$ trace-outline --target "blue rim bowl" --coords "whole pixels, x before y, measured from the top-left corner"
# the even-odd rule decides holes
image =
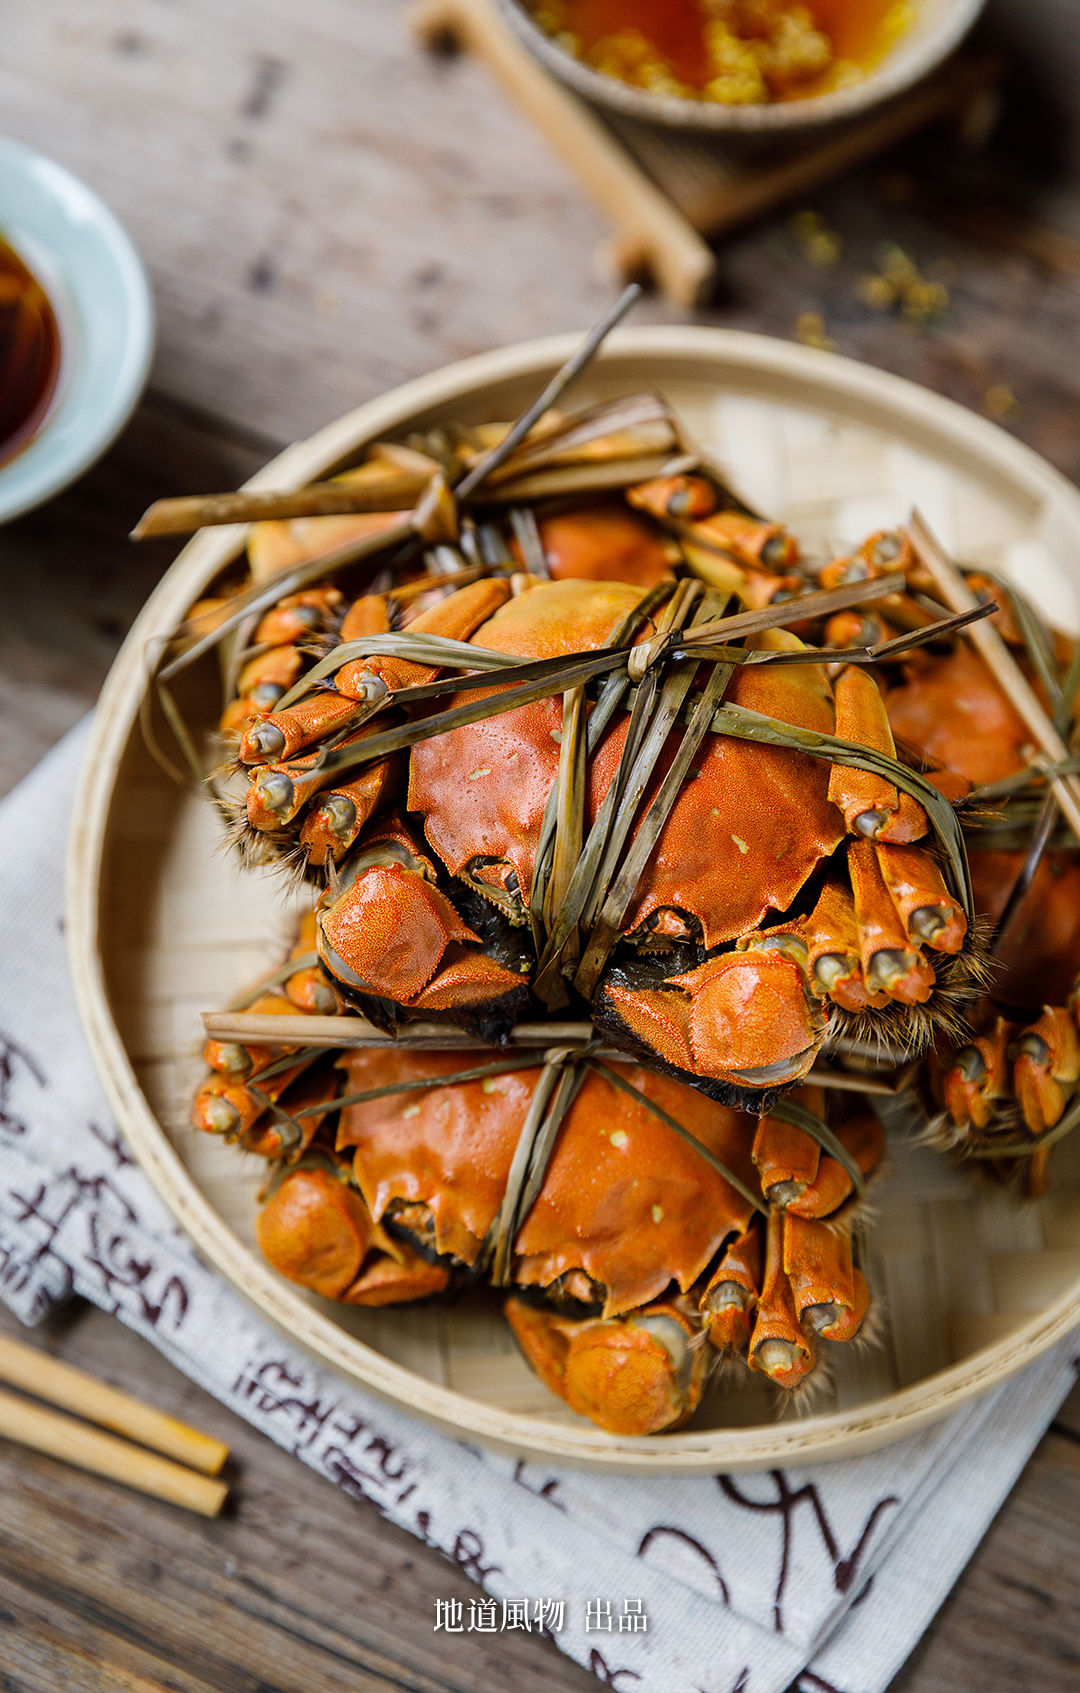
[[[154,345],[154,310],[149,284],[140,258],[121,224],[95,194],[63,167],[19,142],[0,136],[0,235],[22,257],[44,286],[58,318],[61,338],[61,367],[56,393],[39,427],[26,446],[0,468],[0,523],[32,510],[75,480],[105,452],[128,421],[146,382]]]

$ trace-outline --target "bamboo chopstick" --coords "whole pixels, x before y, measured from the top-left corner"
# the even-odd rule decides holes
[[[1056,763],[1069,760],[1069,750],[997,631],[986,621],[969,626],[967,634],[1045,754]],[[919,512],[914,509],[909,522],[909,533],[913,544],[944,602],[955,612],[965,612],[979,603]],[[1060,775],[1051,780],[1051,789],[1062,813],[1074,832],[1080,837],[1080,779],[1075,775]]]
[[[0,1390],[0,1436],[210,1518],[218,1514],[228,1493],[228,1485],[56,1411]]]
[[[189,533],[204,527],[252,522],[277,521],[302,517],[406,513],[426,485],[426,479],[404,473],[388,474],[376,489],[369,483],[319,483],[288,491],[241,489],[230,493],[166,498],[155,501],[144,513],[130,533],[131,540]]]
[[[109,1386],[84,1371],[15,1340],[0,1335],[0,1380],[133,1440],[208,1476],[219,1475],[230,1449],[221,1442]]]

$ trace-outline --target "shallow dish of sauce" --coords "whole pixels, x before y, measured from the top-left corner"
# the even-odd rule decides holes
[[[914,0],[733,0],[533,0],[530,8],[538,25],[561,46],[600,73],[654,92],[728,105],[809,98],[853,84],[877,66],[914,20]]]
[[[47,291],[31,269],[0,233],[0,467],[16,455],[32,438],[47,415],[57,391],[62,363],[61,333],[58,320]]]
[[[138,254],[118,220],[91,190],[58,163],[11,139],[0,137],[0,523],[31,510],[75,480],[107,449],[127,421],[145,383],[153,347],[153,311],[149,286]]]

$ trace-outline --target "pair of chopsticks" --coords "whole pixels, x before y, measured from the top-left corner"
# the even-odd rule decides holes
[[[121,1392],[85,1372],[8,1337],[0,1336],[0,1380],[33,1396],[30,1400],[0,1389],[0,1436],[210,1518],[218,1514],[228,1493],[228,1483],[217,1479],[230,1451],[226,1445]],[[71,1417],[37,1402],[43,1400],[77,1414]]]

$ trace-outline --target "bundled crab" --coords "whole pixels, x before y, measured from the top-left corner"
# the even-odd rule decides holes
[[[187,504],[183,522],[251,520],[250,577],[195,607],[162,682],[213,645],[228,653],[223,731],[235,753],[215,786],[245,860],[276,860],[318,891],[297,952],[252,1005],[210,1021],[209,1075],[196,1100],[196,1122],[276,1165],[258,1232],[265,1253],[284,1274],[331,1298],[373,1304],[450,1294],[479,1277],[508,1290],[507,1313],[525,1353],[548,1385],[604,1427],[639,1434],[677,1426],[697,1405],[709,1358],[729,1352],[786,1388],[808,1376],[825,1341],[849,1341],[867,1309],[857,1247],[863,1185],[882,1158],[883,1131],[859,1090],[900,1085],[932,1105],[938,1139],[1035,1189],[1045,1178],[1046,1146],[1071,1127],[1080,1060],[1073,979],[1079,966],[1075,779],[1067,746],[1077,675],[1069,645],[998,581],[956,571],[922,530],[877,535],[842,558],[806,559],[789,531],[748,511],[653,395],[373,447],[359,468],[294,495],[243,495]]]

